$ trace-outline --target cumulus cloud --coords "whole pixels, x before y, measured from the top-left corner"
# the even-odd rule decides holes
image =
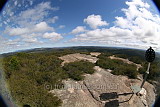
[[[38,42],[37,38],[34,38],[30,37],[28,38],[24,38],[23,41],[29,43],[37,43]]]
[[[117,41],[122,42],[122,39],[124,42],[124,39],[130,39],[128,38],[133,37],[133,35],[131,31],[129,30],[127,30],[115,27],[111,27],[110,29],[104,29],[106,28],[101,29],[97,29],[88,31],[85,33],[83,33],[75,36],[77,37],[72,40],[83,41],[81,42],[87,41],[85,42],[90,41],[97,41],[99,43],[103,42],[104,44],[106,40],[106,43],[108,43],[108,41],[117,42]],[[126,36],[127,34],[128,36],[128,37]]]
[[[71,33],[74,34],[76,34],[81,33],[86,31],[86,27],[84,26],[78,26],[74,29],[73,29]]]
[[[50,14],[50,12],[54,12],[59,10],[59,7],[56,7],[52,6],[50,2],[43,2],[36,4],[35,4],[33,0],[17,0],[13,1],[8,1],[8,2],[4,8],[0,17],[1,24],[0,25],[2,29],[0,31],[2,35],[0,37],[0,42],[4,45],[0,47],[6,47],[3,49],[1,49],[1,52],[3,52],[18,49],[23,49],[26,45],[26,48],[31,47],[32,47],[37,44],[39,44],[43,42],[43,36],[46,32],[50,33],[51,32],[56,32],[53,26],[54,26],[53,23],[55,23],[59,18],[58,16],[54,16],[54,14]],[[51,39],[49,39],[44,40],[48,43],[50,43],[47,41]],[[23,8],[23,9],[21,8],[22,6]],[[13,37],[10,36],[15,36]],[[52,23],[52,27],[51,25]]]
[[[54,30],[54,28],[49,26],[46,22],[41,22],[37,24],[36,24],[34,28],[33,27],[33,32],[39,32],[52,31]]]
[[[43,2],[37,5],[34,8],[30,8],[26,10],[22,11],[17,15],[10,18],[11,21],[15,24],[21,27],[28,26],[42,22],[49,14],[49,12],[53,11],[52,12],[59,10],[59,7],[51,7],[51,6],[50,2]],[[58,18],[58,16],[53,16],[53,18],[47,20],[51,20],[51,22],[56,21]]]
[[[53,33],[45,33],[43,36],[43,38],[49,39],[53,41],[57,41],[63,38],[64,37],[60,36],[62,35],[55,32],[51,32]]]
[[[117,20],[115,22],[116,25],[121,28],[131,29],[132,31],[132,32],[137,39],[140,40],[144,43],[152,45],[156,45],[159,46],[158,42],[160,39],[158,35],[160,34],[160,21],[159,23],[160,18],[159,16],[150,12],[149,9],[150,5],[141,1],[141,0],[134,0],[131,2],[126,2],[126,4],[130,7],[127,9],[122,9],[126,17],[116,17]]]
[[[94,15],[89,15],[85,20],[84,18],[84,23],[88,24],[92,29],[95,29],[100,26],[106,26],[109,24],[105,21],[102,21],[102,19],[100,15],[96,15],[92,14]]]
[[[23,11],[21,11],[12,17],[11,17],[9,21],[7,20],[6,19],[6,24],[11,21],[12,22],[10,26],[3,27],[5,28],[4,33],[5,34],[9,36],[14,36],[15,40],[10,39],[6,40],[6,46],[10,45],[10,47],[13,46],[17,46],[21,45],[25,46],[29,46],[33,44],[43,43],[43,39],[45,38],[47,43],[47,40],[51,40],[55,42],[63,38],[61,35],[61,34],[56,33],[56,32],[53,26],[53,22],[54,23],[60,18],[57,16],[52,16],[48,13],[51,12],[53,12],[59,10],[59,7],[52,7],[50,3],[51,2],[43,2],[36,5],[32,8],[29,8]],[[19,2],[16,2],[14,3],[18,5]],[[52,27],[51,25],[52,23]],[[32,5],[32,2],[31,3]]]
[[[36,33],[41,32],[41,33],[44,32],[48,31],[52,31],[55,29],[53,28],[49,26],[48,26],[46,22],[41,22],[31,27],[19,28],[21,27],[13,28],[8,28],[10,27],[6,28],[5,33],[9,34],[11,36],[20,36],[28,34]]]
[[[1,35],[0,36],[0,46],[1,48],[0,53],[5,52],[7,51],[5,50],[9,51],[15,48],[15,46],[16,48],[19,41],[20,43],[20,39],[13,39],[15,40],[9,39],[9,40]]]
[[[123,8],[122,11],[124,14],[124,16],[122,17],[116,16],[115,18],[114,25],[109,28],[97,28],[98,26],[107,25],[106,23],[108,22],[102,20],[100,16],[101,15],[97,15],[95,19],[95,15],[91,15],[84,19],[84,22],[88,24],[94,30],[89,30],[81,34],[77,34],[73,39],[69,40],[73,42],[75,41],[78,42],[90,42],[94,43],[95,42],[101,44],[112,45],[123,46],[127,46],[139,48],[145,48],[149,46],[151,46],[155,48],[160,50],[160,42],[159,44],[160,38],[160,17],[157,15],[149,11],[150,7],[150,5],[149,4],[144,2],[141,0],[132,0],[131,2],[127,1],[126,4],[129,7],[127,8]]]
[[[54,23],[60,18],[58,16],[54,16],[54,17],[49,19],[48,22],[50,23]]]
[[[66,28],[65,27],[65,25],[61,25],[57,28],[60,29]]]
[[[15,0],[14,5],[17,6],[17,1],[16,2]]]

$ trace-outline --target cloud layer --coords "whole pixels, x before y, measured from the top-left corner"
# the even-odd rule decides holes
[[[121,46],[137,48],[141,48],[145,49],[151,46],[159,51],[160,51],[160,19],[159,15],[155,14],[151,11],[151,6],[147,3],[146,3],[141,0],[133,0],[125,2],[127,6],[126,8],[122,8],[121,11],[124,14],[121,16],[115,16],[115,20],[112,22],[105,20],[106,17],[110,17],[109,15],[103,16],[96,14],[89,14],[85,19],[78,19],[82,21],[78,23],[75,27],[75,24],[71,25],[72,19],[60,17],[59,14],[54,14],[60,10],[61,11],[59,7],[55,6],[49,2],[44,2],[40,0],[36,2],[33,0],[16,0],[14,1],[8,1],[10,2],[6,7],[2,13],[0,17],[0,22],[1,20],[0,27],[0,46],[2,47],[0,53],[10,50],[16,50],[28,48],[34,48],[34,46],[40,47],[47,46],[53,46],[57,43],[58,45],[65,46],[69,44],[74,45],[78,45],[81,43],[84,45],[90,45],[117,46]],[[64,18],[67,23],[64,24],[63,21],[59,21]],[[70,26],[67,25],[68,22]],[[81,23],[83,25],[78,25]]]
[[[6,39],[6,42],[3,43],[7,46],[4,47],[12,47],[16,48],[28,46],[28,47],[36,44],[49,43],[50,40],[52,43],[56,42],[61,39],[63,39],[64,38],[60,34],[56,32],[54,26],[53,28],[53,24],[60,18],[57,16],[52,16],[48,17],[50,14],[50,12],[54,12],[59,10],[59,7],[52,7],[50,2],[42,2],[34,6],[32,7],[34,8],[27,8],[26,10],[20,11],[16,13],[11,12],[11,9],[9,13],[4,14],[2,18],[4,18],[7,14],[13,16],[6,20],[9,20],[8,22],[6,21],[6,24],[3,24],[4,29],[3,34],[8,36],[5,36],[7,37],[1,36],[2,41],[4,39]],[[15,1],[13,5],[17,6],[19,2]],[[8,39],[6,37],[11,38],[7,40]],[[61,28],[63,27],[65,26],[61,26]],[[45,42],[44,40],[45,38]],[[7,12],[7,9],[6,10]],[[13,14],[15,15],[12,15]],[[13,23],[10,23],[11,22]]]
[[[124,17],[115,16],[114,26],[110,26],[109,28],[104,27],[108,25],[107,21],[102,21],[102,17],[99,15],[89,15],[85,20],[84,18],[84,22],[90,26],[93,30],[86,30],[84,33],[78,34],[73,38],[69,41],[75,42],[79,42],[80,41],[86,43],[90,42],[91,43],[97,43],[105,45],[120,46],[124,46],[140,48],[146,48],[149,46],[151,46],[155,48],[156,49],[160,50],[160,42],[159,44],[160,38],[160,18],[158,15],[154,14],[149,11],[150,7],[151,6],[147,3],[145,3],[140,0],[133,0],[129,2],[127,0],[126,2],[126,6],[127,4],[128,8],[124,8],[120,10],[124,13]],[[100,26],[102,26],[102,28],[97,28]]]

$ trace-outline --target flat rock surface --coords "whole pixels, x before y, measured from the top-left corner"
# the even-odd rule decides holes
[[[99,59],[95,57],[93,57],[90,55],[83,54],[77,53],[73,54],[71,54],[60,57],[59,57],[62,61],[63,59],[62,66],[66,63],[77,61],[83,60],[88,61],[93,63],[97,63],[95,62]],[[97,53],[96,54],[97,56]]]
[[[140,85],[142,81],[135,79],[128,79],[127,77],[123,76],[117,76],[112,74],[106,70],[103,69],[97,66],[96,65],[94,69],[97,71],[92,75],[88,74],[85,75],[85,79],[82,81],[67,80],[63,81],[64,85],[65,85],[63,89],[58,89],[52,90],[49,92],[54,93],[63,101],[62,107],[110,107],[119,107],[117,106],[124,107],[144,107],[152,105],[154,101],[155,97],[154,89],[153,85],[152,85],[147,82],[145,83],[144,88],[146,92],[145,96],[142,97],[135,94],[134,95],[132,94],[132,90],[130,88],[131,85]],[[132,95],[133,97],[131,98]]]
[[[100,55],[102,53],[96,52],[91,52],[90,55],[95,56],[96,56],[96,57]]]

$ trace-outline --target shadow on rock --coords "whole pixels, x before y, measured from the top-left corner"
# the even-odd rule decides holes
[[[99,96],[101,101],[106,101],[106,100],[118,98],[118,96],[117,92],[112,92],[110,93],[103,93]]]
[[[120,102],[121,103],[127,102],[132,98],[133,94],[134,93],[127,93],[117,94],[117,92],[112,92],[110,93],[103,93],[99,96],[101,101],[104,101],[111,100],[113,101],[106,102],[105,107],[118,107]],[[114,99],[116,99],[120,96],[128,96],[126,95],[131,95],[129,99],[124,101],[121,101],[121,102],[117,100]]]
[[[119,104],[118,100],[113,100],[109,102],[107,102],[105,103],[105,107],[118,107],[119,105]]]

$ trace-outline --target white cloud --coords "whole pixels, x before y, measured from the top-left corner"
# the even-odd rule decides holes
[[[34,38],[30,37],[28,38],[24,38],[23,41],[29,43],[37,43],[38,42],[37,38]]]
[[[86,27],[84,26],[78,26],[74,29],[73,29],[71,33],[74,34],[76,34],[81,33],[86,31]]]
[[[16,45],[19,41],[20,43],[20,39],[10,40],[12,39],[9,40],[4,44],[9,45]]]
[[[51,7],[50,2],[43,2],[37,5],[33,8],[30,8],[26,10],[22,11],[17,15],[13,17],[10,18],[14,24],[15,24],[21,27],[28,26],[39,23],[45,20],[46,18],[49,14],[49,12],[53,12],[59,10],[59,7]],[[49,19],[46,20],[52,20],[52,22],[57,20],[58,18],[58,16],[54,16],[53,18]]]
[[[17,1],[16,2],[15,0],[14,5],[17,6]]]
[[[101,15],[96,15],[100,18],[95,18],[95,15],[91,15],[84,19],[84,22],[88,24],[94,30],[87,30],[86,32],[79,34],[76,35],[75,38],[74,38],[69,41],[75,42],[96,43],[103,44],[101,45],[107,44],[105,45],[127,46],[139,48],[146,48],[149,46],[151,46],[155,48],[156,49],[160,50],[160,42],[159,44],[160,38],[160,18],[158,15],[154,14],[149,11],[150,7],[151,6],[147,3],[145,3],[140,0],[133,0],[129,2],[127,0],[126,5],[129,7],[121,10],[124,12],[125,16],[121,17],[117,16],[115,17],[114,26],[113,26],[109,28],[100,28],[102,29],[97,28],[98,26],[103,25],[103,23],[99,24],[97,23],[100,22],[102,21],[102,20],[100,16]],[[103,21],[103,22],[107,22],[105,21]]]
[[[100,15],[96,15],[92,14],[94,15],[89,15],[85,20],[84,18],[84,23],[88,24],[91,28],[95,29],[100,26],[106,26],[109,24],[105,21],[102,21],[102,19]]]
[[[149,4],[144,2],[141,0],[132,0],[131,2],[127,1],[126,0],[126,4],[130,7],[133,6],[137,6],[138,7],[139,6],[145,8],[149,8],[151,6]]]
[[[9,34],[11,36],[20,36],[28,34],[36,33],[40,33],[38,32],[42,33],[48,31],[54,31],[54,28],[53,28],[49,26],[48,26],[46,22],[41,22],[31,27],[22,28],[18,27],[20,28],[8,28],[10,27],[6,28],[5,33]]]
[[[5,33],[9,34],[11,36],[20,35],[25,34],[29,32],[29,29],[27,28],[6,28]]]
[[[61,25],[57,28],[61,29],[65,28],[65,25]]]
[[[32,0],[29,1],[31,6],[32,4],[33,6],[33,1]]]
[[[0,46],[1,48],[0,53],[7,52],[11,50],[14,51],[11,49],[15,49],[16,45],[17,47],[18,42],[20,42],[20,40],[18,39],[13,39],[15,40],[9,39],[9,40],[1,35],[0,36]]]
[[[43,36],[43,38],[49,39],[53,41],[57,41],[63,38],[64,37],[60,36],[62,35],[55,32],[51,32],[53,33],[45,33]]]
[[[121,27],[122,28],[128,28],[132,26],[133,26],[129,21],[122,17],[115,17],[116,19],[115,23],[116,25]]]
[[[58,16],[54,16],[54,17],[49,19],[48,22],[50,23],[54,23],[60,18]]]
[[[114,41],[121,40],[121,41],[125,39],[128,39],[128,37],[133,37],[132,32],[129,30],[125,30],[120,28],[114,27],[109,28],[111,29],[104,29],[106,28],[101,29],[97,29],[88,31],[87,32],[82,34],[76,35],[76,38],[74,38],[75,42],[77,39],[77,41],[81,40],[79,41],[96,41],[100,43],[103,41],[103,42],[106,41]]]
[[[25,47],[32,47],[36,44],[38,44],[42,43],[43,39],[44,39],[43,36],[46,32],[56,32],[54,28],[53,22],[54,24],[59,18],[58,16],[54,16],[54,14],[50,14],[50,12],[53,12],[59,10],[59,7],[53,7],[50,2],[42,2],[33,6],[34,7],[30,7],[28,6],[33,5],[33,1],[31,0],[23,1],[25,0],[20,1],[14,0],[16,1],[9,1],[9,3],[7,3],[5,8],[3,11],[1,17],[0,15],[0,20],[2,23],[0,24],[4,30],[2,31],[0,31],[3,37],[5,37],[3,43],[0,39],[0,42],[4,44],[3,47],[6,47],[0,52],[18,49],[22,49]],[[55,35],[55,41],[59,39],[61,37],[57,35],[56,37]],[[49,38],[44,41],[47,43],[49,43],[50,38]],[[20,7],[23,7],[23,9],[20,9]],[[11,36],[16,36],[14,37],[9,37]],[[52,23],[52,27],[51,25]]]
[[[36,24],[32,32],[39,32],[52,31],[54,30],[54,28],[49,26],[49,24],[48,26],[46,22],[41,22],[37,24]]]
[[[14,15],[14,16],[10,18],[10,20],[12,23],[12,25],[5,27],[4,34],[8,35],[9,36],[15,36],[16,40],[20,40],[19,41],[11,40],[8,39],[5,44],[15,46],[28,46],[28,47],[34,44],[38,44],[43,43],[43,42],[44,37],[42,37],[48,33],[45,32],[49,32],[48,35],[53,36],[45,39],[46,43],[50,43],[47,40],[51,40],[56,41],[63,38],[61,35],[61,34],[56,33],[54,28],[53,25],[58,19],[60,17],[56,16],[50,16],[52,15],[48,13],[51,12],[53,12],[59,10],[59,8],[57,7],[51,7],[51,6],[50,2],[43,2],[41,3],[36,5],[32,8],[28,8],[28,9],[15,14]],[[51,32],[55,32],[53,33],[49,33]],[[31,2],[30,2],[31,4],[33,3]],[[49,25],[53,24],[52,25],[52,26]],[[53,18],[50,18],[51,17]],[[7,22],[6,23],[7,25]]]

